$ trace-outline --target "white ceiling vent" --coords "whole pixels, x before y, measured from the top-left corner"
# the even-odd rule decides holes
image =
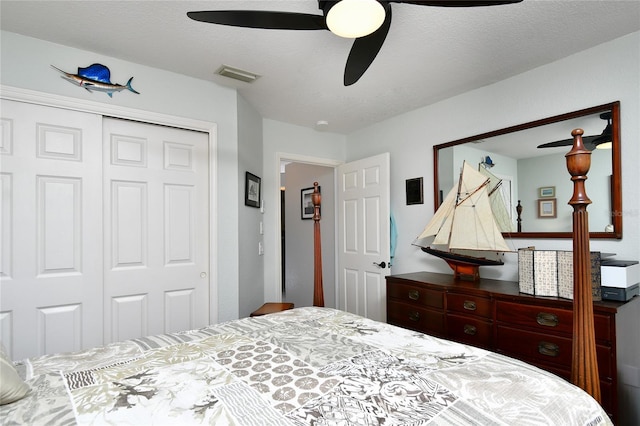
[[[248,83],[252,83],[261,76],[250,72],[235,68],[226,65],[222,65],[221,67],[217,69],[215,73],[219,75]]]

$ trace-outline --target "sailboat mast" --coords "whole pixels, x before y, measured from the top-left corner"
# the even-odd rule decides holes
[[[488,194],[489,197],[491,197],[495,191],[499,189],[500,188],[502,184],[502,180],[499,180],[499,181]]]
[[[460,171],[458,182],[458,186],[456,198],[452,214],[451,224],[452,224],[448,231],[447,245],[451,240],[454,228],[456,212],[456,208],[459,204],[461,202],[460,197],[461,199],[461,190],[463,181],[464,165],[463,161],[463,166]]]
[[[455,205],[459,205],[460,201],[461,191],[462,185],[463,179],[462,181],[464,169],[464,161],[463,163],[463,167],[461,168],[459,177],[458,182],[458,187]]]

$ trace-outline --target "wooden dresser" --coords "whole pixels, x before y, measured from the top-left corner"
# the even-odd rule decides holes
[[[517,282],[482,279],[476,282],[454,280],[453,275],[421,272],[387,276],[387,319],[388,323],[490,350],[523,360],[569,380],[571,372],[572,332],[572,301],[553,297],[537,297],[519,293]],[[616,321],[625,320],[618,315],[618,309],[624,302],[594,302],[594,312],[596,336],[596,347],[603,405],[615,423],[618,415],[616,345]],[[636,298],[628,303],[640,303],[640,298]]]

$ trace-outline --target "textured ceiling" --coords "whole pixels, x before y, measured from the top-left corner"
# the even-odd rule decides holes
[[[223,9],[272,10],[320,14],[316,2],[310,0],[208,1],[13,1],[1,0],[1,29],[10,31],[234,87],[263,117],[312,128],[319,119],[329,121],[328,131],[346,134],[379,121],[518,74],[640,29],[640,1],[594,0],[528,0],[514,5],[474,8],[442,8],[392,3],[393,18],[386,42],[370,68],[356,84],[344,88],[342,81],[344,67],[352,42],[325,31],[299,31],[261,30],[220,26],[195,22],[186,17],[186,11]],[[214,71],[223,64],[243,69],[262,75],[255,83],[249,84],[214,75]]]

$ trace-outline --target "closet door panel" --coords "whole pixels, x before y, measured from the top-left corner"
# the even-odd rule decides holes
[[[197,328],[209,324],[209,203],[208,134],[112,118],[104,118],[104,161],[105,251],[110,257],[105,263],[110,266],[105,270],[105,336],[108,341]]]
[[[0,152],[2,187],[2,217],[1,221],[2,245],[0,284],[0,317],[4,319],[0,337],[14,359],[61,351],[72,351],[102,344],[103,292],[102,205],[102,149],[101,116],[92,114],[11,101],[2,100],[2,148]]]

